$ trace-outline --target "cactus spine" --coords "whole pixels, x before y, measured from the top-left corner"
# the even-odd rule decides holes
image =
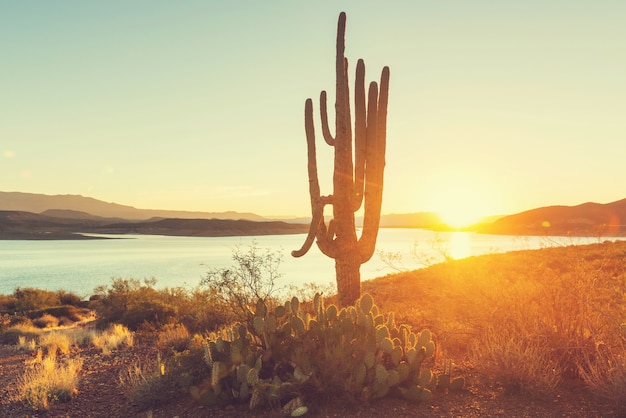
[[[321,196],[317,173],[317,169],[312,99],[307,99],[305,103],[305,127],[307,144],[309,185],[312,219],[308,235],[301,249],[291,253],[295,258],[306,254],[315,240],[322,253],[335,260],[336,277],[340,306],[353,305],[360,296],[360,265],[368,261],[373,254],[378,233],[382,196],[386,141],[386,123],[389,81],[389,67],[383,68],[379,87],[375,81],[370,84],[366,103],[364,82],[365,78],[365,66],[363,60],[359,60],[356,67],[355,88],[354,151],[352,145],[352,133],[348,78],[348,62],[344,55],[346,14],[341,12],[338,22],[336,49],[335,137],[331,134],[328,122],[326,92],[322,91],[320,97],[320,110],[323,136],[327,144],[334,147],[333,195]],[[354,213],[361,208],[364,200],[364,219],[362,235],[357,239]],[[327,204],[333,206],[333,219],[326,225],[324,219],[324,208]]]

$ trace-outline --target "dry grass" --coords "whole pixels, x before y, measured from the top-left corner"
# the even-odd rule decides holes
[[[107,355],[121,346],[132,347],[134,340],[133,334],[127,327],[117,324],[112,324],[104,331],[100,331],[93,329],[76,328],[68,329],[47,331],[28,325],[21,325],[15,326],[4,332],[7,337],[8,342],[15,344],[18,350],[34,351],[37,346],[43,349],[50,355],[63,354],[69,354],[73,346],[85,347],[91,345],[102,350],[103,354]]]
[[[77,393],[78,381],[78,376],[82,366],[82,361],[79,359],[69,359],[62,363],[58,361],[55,356],[46,356],[31,366],[25,373],[19,381],[19,396],[21,401],[30,408],[36,410],[48,410],[50,402],[57,401],[67,401]]]
[[[35,339],[33,338],[27,338],[26,336],[20,335],[18,338],[17,347],[16,347],[18,351],[24,351],[31,352],[35,351],[37,347],[37,343]]]
[[[605,344],[599,344],[594,355],[587,358],[580,366],[580,373],[584,382],[600,397],[612,401],[622,402],[621,406],[626,414],[626,405],[623,404],[623,400],[626,399],[626,350],[610,350]]]
[[[363,291],[373,295],[377,303],[384,311],[395,311],[397,320],[411,324],[415,329],[430,328],[438,339],[438,355],[470,362],[489,379],[496,380],[508,391],[519,390],[534,396],[549,395],[554,388],[569,381],[583,381],[600,397],[611,391],[611,400],[622,401],[626,392],[626,369],[624,365],[626,336],[620,326],[626,319],[626,242],[606,243],[594,245],[548,248],[537,251],[524,251],[476,257],[439,264],[429,268],[364,282]],[[598,347],[605,347],[606,354],[599,354]]]
[[[112,324],[108,329],[103,332],[94,331],[91,337],[91,343],[97,348],[102,350],[103,354],[107,355],[111,353],[111,351],[123,345],[129,347],[133,347],[134,339],[132,332],[125,326],[118,324]]]
[[[120,374],[120,384],[123,388],[128,398],[136,405],[142,409],[150,408],[158,405],[164,401],[163,394],[166,390],[165,367],[158,353],[153,357],[149,357],[140,362],[136,362],[130,367],[124,370]]]
[[[119,325],[112,325],[104,332],[82,329],[71,329],[46,332],[39,330],[35,338],[29,338],[25,335],[19,335],[17,348],[21,350],[36,351],[36,356],[26,363],[26,371],[19,381],[19,399],[28,407],[35,410],[48,410],[50,402],[59,401],[66,401],[76,394],[79,375],[83,362],[78,358],[67,358],[62,362],[56,358],[58,354],[66,355],[70,354],[72,347],[76,345],[84,346],[93,345],[107,354],[122,345],[133,346],[133,335],[126,327]]]
[[[182,324],[173,324],[167,326],[160,332],[158,337],[157,346],[160,350],[173,350],[179,352],[186,350],[189,346],[190,342],[190,334],[186,327]]]
[[[69,354],[73,345],[75,345],[75,340],[68,333],[55,331],[41,334],[38,339],[38,346],[46,350],[49,356],[56,356],[57,353],[64,354]]]
[[[533,397],[551,397],[562,380],[562,371],[557,363],[550,354],[550,350],[545,341],[537,340],[530,338],[524,333],[503,324],[489,328],[482,339],[474,345],[470,354],[474,364],[480,364],[479,368],[488,380],[501,385],[507,393],[520,393]]]
[[[42,330],[34,326],[30,322],[26,322],[11,326],[1,332],[0,333],[0,344],[18,344],[20,337],[24,337],[28,339],[36,339],[42,332]]]

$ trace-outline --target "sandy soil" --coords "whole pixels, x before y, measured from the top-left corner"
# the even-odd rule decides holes
[[[49,411],[32,411],[16,400],[18,379],[23,373],[27,361],[33,357],[32,353],[19,352],[12,346],[0,346],[0,417],[104,417],[108,418],[147,417],[161,418],[170,417],[277,417],[282,415],[277,411],[249,411],[245,405],[222,408],[210,408],[199,405],[190,398],[171,399],[167,405],[151,411],[141,411],[129,402],[119,384],[119,373],[134,362],[155,353],[154,342],[152,338],[137,336],[134,347],[120,349],[107,356],[102,355],[96,348],[76,349],[70,356],[80,356],[84,361],[78,393],[73,399],[65,403],[53,403]],[[563,390],[550,400],[532,400],[522,396],[504,395],[501,390],[485,383],[468,367],[458,367],[456,372],[465,376],[468,383],[464,391],[453,393],[438,393],[430,403],[416,404],[397,399],[383,399],[370,404],[352,404],[337,400],[320,400],[309,402],[310,410],[307,416],[316,417],[417,417],[421,416],[438,417],[615,417],[622,416],[612,407],[589,397],[583,387],[573,387]]]

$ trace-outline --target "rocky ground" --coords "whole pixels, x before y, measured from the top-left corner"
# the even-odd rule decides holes
[[[79,356],[84,360],[78,392],[69,402],[52,404],[49,411],[34,411],[27,408],[17,399],[17,384],[26,364],[35,354],[16,350],[15,346],[0,346],[0,417],[10,418],[23,417],[95,417],[112,418],[141,417],[168,418],[177,417],[255,417],[264,418],[281,416],[280,411],[249,411],[246,406],[211,408],[199,405],[190,398],[172,399],[167,406],[148,411],[141,411],[128,400],[119,384],[119,373],[135,362],[155,354],[154,339],[148,336],[136,336],[134,347],[117,349],[109,355],[104,355],[94,347],[77,349],[70,354],[74,357]],[[520,395],[505,395],[497,388],[485,383],[467,367],[458,367],[457,372],[466,376],[468,384],[465,390],[455,393],[437,393],[433,400],[427,403],[415,404],[397,399],[383,399],[370,404],[353,404],[335,400],[320,400],[310,403],[309,417],[417,417],[421,416],[438,417],[615,417],[622,416],[611,406],[590,398],[582,387],[565,389],[549,400],[533,400]]]

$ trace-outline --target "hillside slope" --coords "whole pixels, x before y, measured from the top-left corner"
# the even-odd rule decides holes
[[[503,217],[492,224],[484,226],[479,231],[485,233],[524,235],[561,235],[620,236],[626,234],[626,198],[612,203],[602,204],[589,202],[574,206],[551,206],[534,209]]]

